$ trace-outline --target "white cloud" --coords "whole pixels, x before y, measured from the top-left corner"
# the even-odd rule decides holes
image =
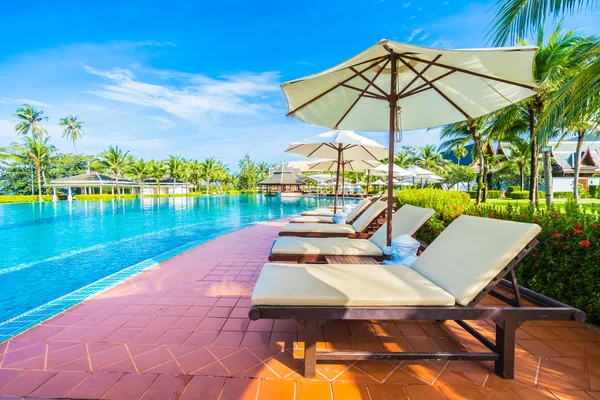
[[[423,34],[421,37],[420,36],[418,40],[420,41],[424,41],[425,40],[429,37],[429,33],[427,33]]]
[[[411,3],[409,2],[405,2],[407,3],[403,3],[403,8],[407,8],[410,7]]]
[[[14,104],[19,105],[28,104],[32,106],[48,108],[53,108],[53,106],[49,104],[39,101],[31,99],[25,98],[0,98],[0,103],[7,104]]]
[[[270,110],[270,106],[259,100],[266,94],[279,91],[279,74],[275,72],[253,73],[247,72],[220,76],[216,78],[212,78],[199,74],[190,74],[177,71],[159,70],[143,70],[164,79],[176,79],[179,84],[175,86],[143,82],[129,69],[116,68],[111,70],[101,70],[85,65],[86,72],[107,79],[112,83],[101,85],[99,90],[91,90],[87,92],[103,98],[153,108],[161,109],[167,113],[185,119],[195,121],[202,120],[209,116],[230,115],[251,115]]]
[[[412,31],[409,37],[407,37],[406,41],[409,42],[410,42],[416,38],[416,36],[420,34],[423,30],[422,28],[417,28]]]

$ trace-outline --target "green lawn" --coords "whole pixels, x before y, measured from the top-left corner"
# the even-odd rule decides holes
[[[514,205],[527,205],[529,202],[529,200],[518,200],[502,198],[503,199],[491,199],[487,200],[486,204],[491,204],[497,206],[505,207],[509,204]],[[580,202],[581,205],[586,208],[590,208],[594,207],[596,208],[600,207],[600,199],[581,199]],[[567,199],[554,199],[553,204],[557,207],[562,208],[567,201]],[[546,208],[545,198],[541,198],[539,202],[540,208]],[[472,200],[473,202],[476,200]]]

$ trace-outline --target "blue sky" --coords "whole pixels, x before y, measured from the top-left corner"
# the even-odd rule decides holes
[[[12,114],[24,102],[44,111],[50,120],[45,124],[60,151],[73,151],[70,142],[60,138],[59,118],[69,114],[78,115],[85,123],[85,137],[77,144],[81,153],[96,154],[113,143],[139,157],[164,159],[171,153],[189,158],[218,157],[236,171],[237,160],[247,153],[255,160],[274,162],[298,158],[283,152],[289,143],[326,131],[287,117],[285,99],[279,87],[280,83],[326,69],[350,57],[383,38],[428,46],[452,48],[487,46],[485,35],[493,14],[494,1],[476,2],[453,0],[343,0],[293,2],[281,1],[126,1],[81,2],[60,1],[30,1],[25,10],[19,2],[6,2],[0,15],[0,124],[0,147],[16,140]],[[566,28],[578,28],[589,33],[598,33],[598,11],[587,11],[582,15],[565,20]],[[436,131],[405,132],[403,145],[439,144]],[[364,134],[385,144],[386,133]]]

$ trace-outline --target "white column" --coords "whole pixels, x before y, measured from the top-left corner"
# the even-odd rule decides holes
[[[99,188],[99,194],[102,195],[103,193],[103,189],[101,185]]]
[[[69,202],[73,201],[73,197],[71,192],[71,188],[69,187],[67,188],[68,196],[68,201],[71,201]]]
[[[56,189],[54,188],[53,187],[53,192],[52,201],[55,202],[57,201]]]
[[[111,194],[114,195],[114,187],[111,187]]]

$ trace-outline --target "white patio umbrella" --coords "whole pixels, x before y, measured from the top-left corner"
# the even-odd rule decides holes
[[[350,129],[364,131],[389,131],[389,159],[393,161],[395,133],[404,130],[420,129],[443,125],[479,117],[516,103],[543,90],[534,82],[533,63],[537,47],[531,47],[449,50],[428,48],[384,40],[340,64],[317,74],[282,84],[288,103],[288,116],[317,125],[338,129]],[[393,171],[391,162],[389,168],[387,244],[391,244],[392,229],[391,220],[393,197]]]
[[[308,157],[332,159],[337,161],[337,174],[335,190],[334,214],[337,210],[337,199],[338,195],[340,166],[343,165],[344,160],[379,160],[388,156],[388,152],[385,147],[374,141],[350,131],[333,130],[299,142],[292,143],[286,151]]]
[[[383,181],[380,179],[377,180],[371,184],[374,186],[384,186],[388,184],[388,183]]]
[[[343,159],[341,164],[342,176],[345,176],[345,172],[349,171],[354,172],[365,172],[382,164],[378,161],[372,160],[347,160]],[[315,163],[308,164],[309,171],[325,171],[340,170],[337,160],[323,160]],[[345,190],[346,182],[342,182],[342,197],[343,199],[346,192]]]
[[[443,178],[431,171],[415,165],[407,167],[407,170],[412,173],[412,179],[414,185],[415,179],[420,179],[422,184],[424,179],[426,181],[437,182],[443,181]]]
[[[390,168],[388,164],[382,164],[377,167],[371,170],[372,176],[387,176]],[[403,177],[412,176],[413,174],[412,172],[397,165],[393,163],[393,176],[398,177]],[[382,173],[384,175],[378,175]]]

